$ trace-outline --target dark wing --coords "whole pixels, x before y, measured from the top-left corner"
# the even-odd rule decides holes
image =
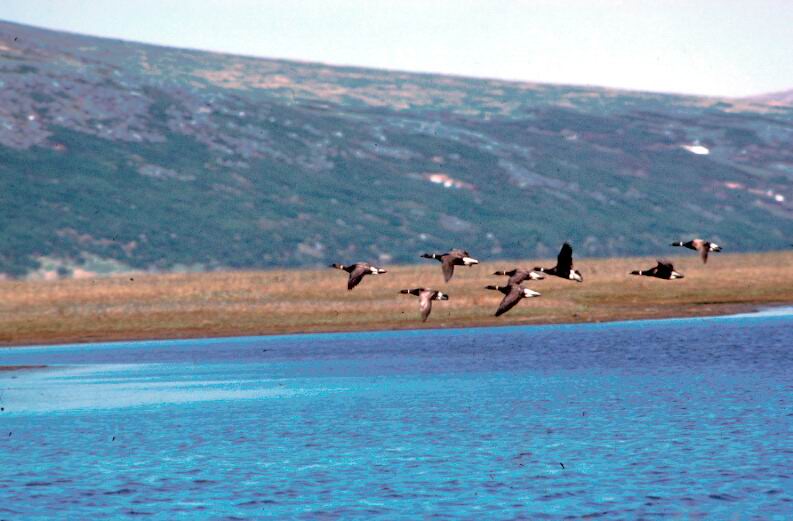
[[[419,298],[419,304],[421,315],[422,321],[425,322],[429,316],[431,311],[432,305],[432,300],[435,294],[435,291],[427,291],[425,290],[420,293]]]
[[[517,268],[507,273],[510,277],[508,283],[511,285],[518,285],[529,278],[530,271],[522,269],[517,269]]]
[[[573,252],[572,248],[569,243],[565,242],[563,245],[557,258],[557,271],[563,274],[565,274],[570,271],[573,267]]]
[[[450,254],[446,254],[442,260],[442,269],[444,277],[445,282],[448,282],[452,278],[454,271],[454,262],[456,257]]]
[[[421,295],[419,294],[425,289],[421,288],[416,288],[412,289],[406,289],[399,291],[404,294],[409,294],[417,296]]]
[[[656,271],[656,276],[663,278],[670,278],[672,273],[674,270],[673,264],[667,260],[658,260],[656,268],[654,268]]]
[[[348,290],[352,289],[359,284],[365,275],[370,272],[369,266],[365,264],[359,263],[355,267],[350,273],[348,281]]]
[[[702,242],[696,245],[702,259],[703,263],[707,263],[708,256],[710,248],[710,243],[708,242]]]
[[[521,287],[517,285],[510,286],[510,290],[503,299],[500,304],[494,316],[499,316],[505,313],[511,309],[521,300],[523,292]]]

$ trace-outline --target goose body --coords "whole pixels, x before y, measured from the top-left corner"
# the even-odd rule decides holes
[[[509,271],[498,271],[494,272],[494,275],[507,276],[509,277],[507,284],[509,285],[514,284],[518,284],[518,285],[527,280],[541,280],[545,278],[543,274],[537,271],[520,268],[515,268]]]
[[[690,249],[698,251],[702,259],[703,263],[706,263],[710,252],[720,252],[721,248],[718,244],[700,239],[694,239],[687,242],[673,242],[672,246],[684,247]]]
[[[467,251],[459,249],[453,249],[448,252],[443,254],[431,253],[433,254],[427,253],[421,255],[422,258],[434,259],[440,261],[445,282],[448,282],[452,277],[454,273],[454,266],[462,265],[463,266],[471,266],[479,263],[479,261],[471,257]]]
[[[572,256],[573,250],[569,243],[565,242],[562,247],[557,257],[557,265],[551,268],[534,267],[534,271],[543,273],[578,282],[583,282],[583,278],[580,271],[574,269]]]
[[[361,282],[364,276],[369,275],[375,275],[387,273],[387,270],[377,267],[365,262],[360,262],[350,265],[344,265],[335,263],[330,265],[330,267],[342,270],[348,272],[349,274],[347,289],[351,290]]]
[[[499,316],[505,313],[514,307],[521,299],[526,298],[539,297],[541,294],[530,289],[515,284],[511,284],[506,286],[489,285],[484,288],[486,289],[499,291],[505,295],[500,304],[494,316]]]
[[[669,280],[684,278],[684,275],[675,271],[672,262],[665,260],[658,260],[656,266],[647,270],[638,270],[630,272],[633,275],[646,276]]]
[[[440,291],[427,288],[415,288],[413,289],[404,289],[399,292],[402,294],[411,294],[419,297],[419,306],[422,322],[426,322],[431,312],[433,300],[449,300],[449,295]]]

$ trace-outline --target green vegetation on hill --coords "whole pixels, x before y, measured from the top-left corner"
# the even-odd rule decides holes
[[[324,264],[333,261],[413,262],[422,251],[460,246],[485,259],[554,255],[562,240],[572,240],[578,255],[655,254],[673,240],[705,235],[733,251],[786,248],[793,236],[793,107],[762,101],[727,100],[402,73],[258,59],[158,47],[49,31],[0,22],[0,272],[19,277],[42,266],[42,260],[61,265],[62,273],[97,262],[142,270],[241,268]]]

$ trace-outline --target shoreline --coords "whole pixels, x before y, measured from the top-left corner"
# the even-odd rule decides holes
[[[56,281],[0,281],[0,348],[86,343],[373,331],[388,331],[526,325],[596,323],[632,320],[717,316],[753,311],[765,307],[793,305],[793,251],[752,254],[718,254],[704,266],[695,254],[671,258],[686,278],[671,282],[627,275],[630,270],[654,264],[651,258],[580,259],[575,266],[584,273],[585,282],[578,283],[551,277],[524,285],[542,293],[540,298],[526,299],[504,316],[492,316],[503,295],[483,287],[503,281],[492,272],[518,266],[548,265],[549,261],[496,261],[458,270],[449,284],[444,284],[437,264],[391,267],[387,275],[368,277],[352,291],[346,291],[346,274],[327,269],[142,275],[96,279],[72,279]],[[450,294],[450,301],[436,302],[427,323],[420,322],[417,298],[398,294],[401,288],[434,287]]]
[[[17,348],[58,347],[98,344],[110,344],[134,342],[182,341],[199,340],[216,340],[258,337],[264,338],[271,337],[355,333],[378,333],[382,332],[463,330],[467,329],[520,327],[569,326],[593,324],[609,324],[629,322],[656,321],[701,318],[703,319],[727,317],[739,315],[761,315],[765,309],[793,308],[793,301],[777,303],[735,304],[726,304],[701,312],[689,313],[655,314],[648,316],[615,317],[607,320],[587,320],[583,317],[572,321],[518,322],[502,323],[490,321],[462,324],[440,324],[417,327],[414,323],[403,327],[319,329],[311,330],[249,332],[236,334],[229,334],[206,332],[202,334],[190,335],[152,336],[145,333],[123,337],[102,336],[80,337],[15,344],[0,343],[0,350]],[[0,365],[0,372],[9,371],[43,369],[49,367],[45,365],[28,366]]]
[[[507,324],[499,323],[460,325],[451,325],[419,328],[410,326],[385,329],[330,330],[302,331],[281,333],[275,332],[229,335],[218,335],[166,337],[149,337],[44,343],[0,345],[0,354],[5,349],[46,348],[72,348],[91,345],[112,346],[116,344],[162,342],[181,342],[202,341],[217,342],[256,338],[294,337],[320,335],[411,332],[462,331],[469,329],[492,329],[522,327],[536,327],[627,324],[641,322],[657,322],[694,319],[704,320],[725,318],[786,317],[793,315],[793,302],[768,305],[743,305],[735,309],[723,313],[623,318],[599,321],[511,323]],[[9,365],[0,365],[0,372],[48,369],[48,365]],[[775,310],[792,310],[786,313],[776,313]]]
[[[0,373],[6,372],[23,371],[32,370],[36,370],[48,368],[48,365],[0,365]]]

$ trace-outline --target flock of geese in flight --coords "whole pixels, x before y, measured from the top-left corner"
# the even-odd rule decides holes
[[[487,285],[485,289],[502,292],[504,296],[494,315],[499,316],[510,310],[522,299],[541,296],[541,294],[522,285],[523,281],[544,279],[546,274],[577,282],[583,282],[583,275],[573,267],[573,251],[571,245],[565,241],[558,255],[556,265],[550,268],[536,267],[531,270],[523,268],[515,268],[509,271],[496,271],[494,275],[509,277],[505,285]],[[440,261],[444,280],[447,284],[453,276],[455,266],[472,266],[480,263],[466,251],[461,249],[453,249],[445,253],[425,253],[420,257]],[[388,271],[365,262],[348,265],[333,263],[330,267],[346,271],[349,275],[347,289],[352,290],[368,275],[384,274]],[[431,311],[433,300],[449,300],[449,295],[439,290],[421,287],[410,289],[404,289],[399,292],[419,297],[419,305],[422,321],[426,321]],[[683,274],[675,271],[673,264],[667,260],[658,260],[657,265],[649,269],[631,271],[631,275],[646,276],[669,280],[684,278]],[[671,245],[699,251],[703,263],[707,262],[709,252],[721,252],[721,247],[714,243],[700,239],[696,239],[686,242],[675,242]]]

